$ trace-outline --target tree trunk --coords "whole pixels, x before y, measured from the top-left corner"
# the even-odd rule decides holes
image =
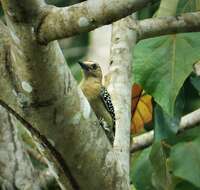
[[[35,171],[28,155],[24,148],[23,144],[19,136],[18,136],[16,124],[15,120],[4,108],[0,106],[0,189],[5,190],[13,190],[17,189],[30,190],[38,190],[40,189],[38,177],[39,176],[37,171]]]

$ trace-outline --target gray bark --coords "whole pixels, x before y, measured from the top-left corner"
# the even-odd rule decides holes
[[[0,107],[0,189],[5,190],[13,190],[17,189],[30,190],[39,190],[40,188],[39,178],[39,174],[33,167],[29,157],[27,153],[24,148],[23,144],[19,136],[18,135],[15,119],[1,106]]]
[[[109,23],[128,15],[132,12],[140,9],[147,4],[150,0],[128,0],[120,1],[116,0],[108,1],[102,0],[94,1],[90,0],[67,8],[58,8],[46,6],[42,0],[1,0],[6,17],[7,27],[0,23],[0,38],[1,42],[0,51],[0,103],[6,108],[41,141],[47,150],[46,154],[51,156],[53,164],[58,173],[64,189],[103,189],[116,190],[121,189],[125,190],[129,188],[127,177],[127,173],[123,170],[123,163],[117,158],[116,154],[109,143],[103,131],[99,126],[98,121],[90,107],[88,102],[81,91],[78,87],[67,65],[57,42],[49,42],[56,39],[66,37],[91,30],[101,25]],[[130,92],[127,90],[125,94],[130,98]],[[126,73],[130,65],[126,65],[125,72]],[[129,105],[127,99],[125,99],[125,106]],[[130,111],[126,111],[127,117]],[[126,63],[131,63],[129,59]]]
[[[179,16],[173,17],[175,16],[170,16],[154,18],[142,20],[134,23],[130,23],[129,27],[136,31],[138,36],[138,40],[140,40],[148,38],[155,37],[163,35],[179,33],[190,32],[199,32],[200,30],[200,12],[194,12],[192,13],[186,13]]]
[[[122,18],[131,14],[141,9],[146,5],[153,1],[151,0],[108,0],[89,0],[84,2],[67,7],[64,8],[50,7],[43,11],[43,16],[40,21],[37,30],[38,36],[38,40],[42,43],[47,43],[50,41],[78,34],[81,32],[87,32],[92,30],[100,26],[111,23]]]
[[[103,131],[99,126],[98,121],[91,109],[89,104],[74,80],[61,52],[57,42],[52,42],[47,45],[42,45],[38,43],[36,34],[34,28],[37,21],[39,9],[42,7],[43,3],[39,7],[40,1],[31,1],[32,5],[31,10],[26,9],[26,2],[22,6],[12,6],[19,1],[11,0],[4,0],[2,2],[6,17],[8,28],[4,27],[8,35],[8,40],[4,42],[2,49],[0,71],[1,75],[0,86],[0,94],[1,104],[11,112],[45,145],[49,152],[53,157],[54,166],[58,171],[60,180],[67,189],[127,189],[128,187],[124,174],[112,148]],[[24,21],[24,16],[30,12],[32,16],[30,20],[28,16]]]
[[[112,97],[112,99],[115,109],[116,121],[116,125],[114,145],[114,150],[118,157],[122,165],[122,167],[126,174],[127,183],[129,183],[129,175],[130,165],[129,167],[130,159],[130,143],[131,109],[131,90],[132,82],[131,78],[132,68],[132,51],[135,44],[136,46],[136,33],[128,28],[128,23],[133,22],[133,17],[128,17],[116,22],[112,25],[112,36],[110,65],[109,72],[106,76],[105,80],[108,85],[108,89]]]

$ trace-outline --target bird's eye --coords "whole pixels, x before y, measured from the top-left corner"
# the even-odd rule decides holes
[[[92,67],[93,70],[96,70],[97,69],[97,65],[95,64],[93,64]]]

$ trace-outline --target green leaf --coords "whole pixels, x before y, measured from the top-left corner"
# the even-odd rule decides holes
[[[173,116],[174,114],[174,106],[177,95],[185,80],[192,71],[192,66],[200,57],[200,42],[199,33],[192,33],[188,34],[183,34],[166,36],[149,39],[140,42],[136,47],[134,54],[134,60],[133,81],[140,84],[144,88],[146,92],[152,95],[157,103],[162,107],[164,111]]]
[[[178,5],[177,12],[178,14],[186,12],[190,12],[199,10],[200,8],[200,0],[180,0]]]
[[[175,137],[176,132],[177,134],[179,124],[179,120],[173,117],[171,117],[167,114],[163,112],[162,108],[158,105],[157,104],[154,110],[154,121],[155,137],[155,141],[159,141],[164,139],[171,138]]]
[[[173,171],[173,175],[175,176],[183,179],[186,180],[199,188],[200,188],[200,142],[200,138],[197,138],[196,140],[188,142],[183,143],[179,143],[172,148],[170,156],[171,160],[170,158],[171,166]]]
[[[177,185],[175,189],[176,190],[198,190],[200,189],[196,187],[190,183],[186,182],[187,181],[183,181],[178,184]]]
[[[148,148],[141,152],[141,153],[136,160],[135,158],[134,161],[132,165],[131,172],[131,180],[136,188],[138,190],[155,190],[155,189],[152,184],[151,180],[152,170],[151,164],[149,158],[149,154],[151,150],[151,148]]]
[[[150,160],[152,164],[153,170],[153,183],[157,190],[170,190],[174,189],[171,187],[173,186],[170,174],[169,173],[167,165],[167,156],[165,151],[161,143],[162,142],[158,142],[153,144],[152,149],[150,155]]]
[[[153,17],[153,16],[159,7],[160,3],[160,0],[152,0],[152,2],[148,4],[144,8],[137,12],[138,16],[139,21],[140,20],[149,18]]]
[[[184,108],[185,103],[184,94],[184,90],[182,89],[179,94],[176,100],[175,107],[174,116],[171,116],[164,112],[162,108],[157,104],[154,109],[154,122],[153,120],[155,135],[155,141],[166,139],[170,142],[172,139],[172,141],[176,138],[176,134],[179,128],[180,119],[182,115]]]
[[[200,76],[191,76],[190,79],[191,83],[198,92],[200,92]]]
[[[185,104],[184,111],[183,115],[185,115],[191,112],[192,112],[200,107],[200,103],[199,92],[197,88],[198,88],[198,85],[197,84],[193,84],[197,82],[198,84],[198,80],[196,80],[196,78],[194,74],[192,74],[186,81],[184,84],[185,98]],[[197,85],[196,87],[195,89],[195,85]],[[194,78],[194,82],[193,80]]]
[[[174,137],[176,138],[170,138],[170,142],[168,139],[164,141],[167,141],[165,142],[170,143],[171,146],[181,142],[190,142],[194,140],[199,137],[200,131],[200,126],[197,126],[189,130],[183,131],[185,132],[178,135]]]

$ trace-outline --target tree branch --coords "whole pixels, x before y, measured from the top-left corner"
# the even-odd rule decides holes
[[[43,11],[44,13],[37,30],[38,40],[42,43],[47,43],[54,40],[67,37],[78,34],[82,32],[87,32],[92,30],[102,25],[109,24],[143,8],[145,6],[153,0],[131,0],[133,1],[125,0],[121,1],[121,0],[89,0],[84,2],[67,7],[63,8],[51,7],[48,11],[46,10]]]
[[[189,114],[186,115],[182,117],[180,123],[180,127],[178,131],[178,134],[181,133],[186,130],[189,129],[193,128],[194,126],[200,123],[200,109],[198,109],[194,111]]]
[[[197,110],[193,112],[182,117],[180,123],[180,127],[177,133],[177,135],[184,132],[185,131],[194,127],[197,127],[197,123],[198,125],[200,122],[200,109],[197,109]],[[154,132],[152,131],[145,133],[141,135],[134,137],[133,138],[131,149],[131,153],[133,153],[139,150],[141,150],[149,146],[153,143],[154,136]]]
[[[10,0],[2,0],[4,11],[6,15],[6,20],[9,31],[7,34],[10,38],[7,50],[1,46],[3,53],[0,54],[0,98],[2,104],[13,114],[42,141],[46,149],[53,157],[52,161],[59,174],[59,177],[66,189],[79,189],[83,190],[98,189],[128,189],[128,184],[126,182],[124,173],[103,130],[99,126],[98,121],[88,102],[79,88],[70,71],[67,65],[57,42],[52,42],[45,46],[38,43],[34,29],[37,20],[14,20],[12,16],[19,11],[14,9],[9,9],[8,2],[13,2]],[[23,11],[24,16],[30,17],[29,11]],[[38,12],[37,8],[40,7],[37,3],[33,8]],[[25,6],[21,8],[18,5],[19,10],[27,10]],[[43,6],[43,1],[37,0],[37,2]]]
[[[126,173],[127,179],[128,184],[129,182],[129,172],[130,166],[129,168],[130,159],[129,161],[130,155],[130,133],[131,109],[130,111],[131,105],[131,78],[132,68],[131,70],[132,62],[132,49],[136,42],[136,33],[130,30],[127,23],[133,21],[133,19],[131,16],[116,22],[112,26],[112,37],[111,52],[110,67],[109,72],[106,77],[106,82],[109,83],[108,89],[112,97],[112,101],[114,105],[116,118],[116,127],[115,134],[114,149],[122,165],[122,167]]]
[[[27,23],[32,21],[36,19],[40,11],[40,10],[45,4],[43,0],[6,0],[2,0],[1,3],[6,14],[13,22],[20,22]]]
[[[175,17],[173,16],[164,17],[148,19],[147,19],[133,23],[135,24],[130,23],[130,28],[131,28],[137,31],[138,39],[139,40],[145,39],[148,38],[155,37],[163,35],[178,33],[191,32],[199,32],[200,30],[200,12],[194,12],[192,13],[186,13],[180,16]]]
[[[0,158],[0,189],[40,189],[40,181],[37,179],[33,178],[33,176],[37,175],[37,172],[33,166],[27,152],[26,151],[20,138],[18,132],[15,120],[15,118],[11,116],[8,111],[1,106],[0,107],[0,153],[1,151]]]

